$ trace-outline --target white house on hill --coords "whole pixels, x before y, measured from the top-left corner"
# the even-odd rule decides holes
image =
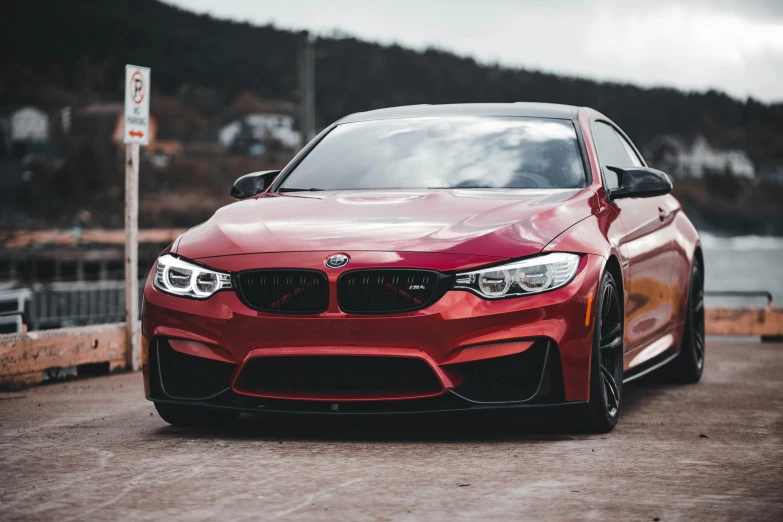
[[[264,141],[270,137],[279,141],[287,148],[295,149],[299,147],[301,138],[299,131],[294,129],[294,117],[284,114],[257,113],[253,114],[247,114],[229,123],[221,128],[218,135],[220,143],[227,148],[233,143],[242,126],[242,119],[252,130],[253,136],[260,141]]]
[[[678,137],[666,135],[661,135],[650,141],[645,148],[645,156],[651,165],[660,168],[676,177],[683,179],[691,178],[700,179],[711,173],[720,173],[727,172],[735,177],[750,179],[755,177],[755,167],[744,150],[722,150],[714,148],[710,145],[704,136],[698,135],[691,141]]]
[[[279,141],[286,149],[297,150],[301,147],[301,133],[295,129],[295,117],[298,107],[295,103],[288,100],[278,99],[263,99],[247,89],[237,95],[223,117],[224,124],[219,131],[218,136],[219,141],[223,147],[230,148],[237,138],[244,125],[248,125],[253,138],[261,144],[267,144],[271,140]]]
[[[31,106],[26,106],[10,111],[3,115],[3,130],[7,140],[12,143],[15,142],[45,142],[49,137],[49,117],[47,113]]]

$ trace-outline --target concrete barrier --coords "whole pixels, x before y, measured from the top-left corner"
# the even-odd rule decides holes
[[[124,369],[126,365],[124,323],[100,325],[0,335],[0,388],[12,388],[41,382],[43,372],[49,369],[104,363],[108,371]],[[709,307],[705,309],[706,333],[710,335],[746,335],[779,340],[783,334],[783,308],[768,306],[764,307],[745,307],[725,308]]]
[[[706,333],[710,335],[742,335],[759,336],[763,338],[777,339],[783,337],[783,308],[769,306],[765,307],[726,307],[716,308],[706,307],[705,312],[705,325]]]
[[[107,371],[111,371],[124,368],[126,364],[125,355],[125,334],[124,323],[114,323],[101,325],[0,335],[0,388],[16,388],[26,385],[40,383],[44,372],[49,369],[88,365],[105,364]]]

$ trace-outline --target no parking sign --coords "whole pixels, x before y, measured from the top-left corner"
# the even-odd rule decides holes
[[[130,65],[126,65],[125,93],[124,136],[124,144],[130,144],[149,145],[149,108],[150,74],[149,68]]]

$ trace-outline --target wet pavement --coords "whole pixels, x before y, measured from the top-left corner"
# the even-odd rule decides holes
[[[238,428],[221,431],[192,431],[168,426],[155,414],[153,405],[143,398],[141,374],[126,374],[48,385],[0,395],[0,520],[155,520],[169,518],[188,520],[510,520],[721,520],[783,520],[783,345],[710,341],[704,380],[698,385],[682,386],[645,381],[628,385],[620,423],[610,435],[590,435],[556,432],[531,415],[382,418],[242,417]]]

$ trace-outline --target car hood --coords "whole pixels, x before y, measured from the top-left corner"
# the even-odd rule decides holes
[[[209,220],[185,233],[175,247],[175,252],[191,259],[240,254],[307,251],[343,251],[432,252],[477,255],[511,258],[534,254],[567,228],[590,215],[594,195],[589,189],[523,190],[456,189],[451,190],[391,191],[335,191],[267,194],[235,203],[219,209]]]

